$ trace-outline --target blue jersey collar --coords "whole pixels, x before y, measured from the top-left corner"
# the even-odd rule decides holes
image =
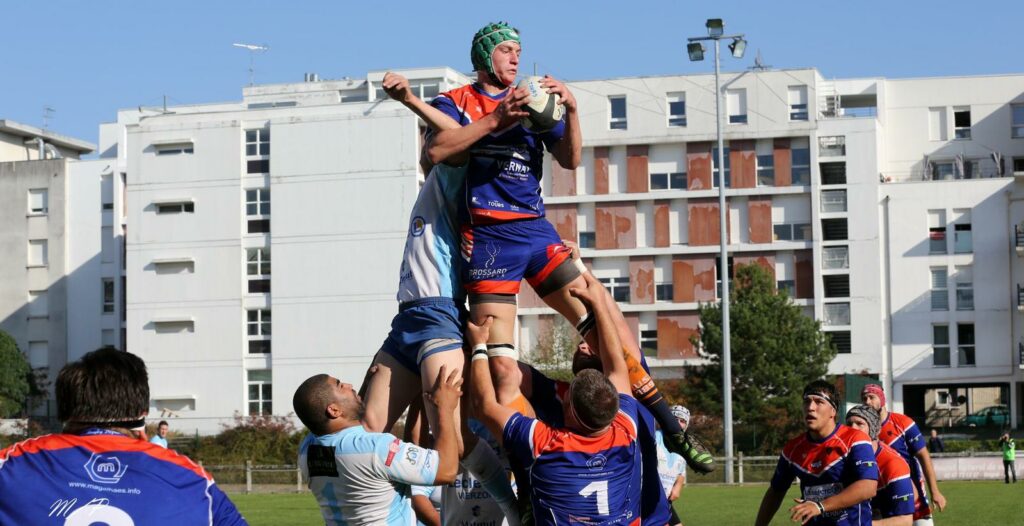
[[[493,100],[500,100],[504,98],[509,92],[509,88],[507,88],[501,92],[493,95],[486,92],[478,83],[474,82],[472,85],[472,87],[476,92]]]

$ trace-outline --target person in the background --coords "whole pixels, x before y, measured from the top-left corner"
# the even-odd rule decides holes
[[[1017,482],[1015,470],[1015,443],[1008,433],[1002,436],[999,441],[1003,455],[1004,476],[1006,484],[1009,484],[1012,476],[1013,483]]]
[[[156,435],[150,438],[149,442],[160,446],[164,448],[168,448],[167,433],[168,435],[169,425],[167,421],[161,420],[158,425]]]
[[[659,429],[656,433],[656,439],[658,458],[658,470],[662,485],[669,502],[673,503],[678,499],[686,481],[686,462],[680,455],[668,451],[664,444],[662,434]],[[671,413],[679,422],[681,428],[686,432],[690,419],[690,413],[688,409],[680,405],[671,406]],[[669,526],[682,525],[682,523],[673,505],[670,509],[671,516]]]
[[[933,428],[930,433],[927,446],[930,453],[940,453],[945,452],[945,447],[944,442],[940,436],[938,435],[937,430]]]

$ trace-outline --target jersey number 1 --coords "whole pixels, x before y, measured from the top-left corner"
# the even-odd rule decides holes
[[[595,481],[584,487],[579,493],[582,497],[588,497],[596,493],[598,513],[600,515],[609,515],[608,492],[608,481]]]

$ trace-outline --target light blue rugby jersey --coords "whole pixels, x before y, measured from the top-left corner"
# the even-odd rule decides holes
[[[401,266],[398,301],[403,303],[424,298],[452,298],[459,302],[463,299],[464,293],[460,283],[459,256],[459,245],[460,241],[457,205],[465,184],[466,168],[439,164],[432,169],[421,189],[413,208]]]
[[[389,433],[368,433],[363,426],[354,426],[333,434],[318,436],[309,434],[300,445],[299,456],[300,468],[320,506],[325,523],[329,526],[344,526],[362,524],[385,524],[389,526],[413,526],[416,521],[411,505],[409,485],[434,485],[439,461],[438,452],[404,442]]]

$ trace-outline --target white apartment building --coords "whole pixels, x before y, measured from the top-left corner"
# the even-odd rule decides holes
[[[79,160],[80,156],[94,151],[96,146],[87,142],[9,120],[0,120],[0,224],[3,230],[0,247],[6,257],[0,260],[0,329],[12,335],[40,379],[51,387],[57,372],[65,364],[103,345],[122,347],[121,254],[118,235],[114,232],[114,210],[113,173],[109,162]],[[48,401],[30,409],[35,416],[56,418],[52,397]]]
[[[163,111],[123,111],[101,130],[101,150],[125,176],[127,200],[127,348],[145,358],[150,368],[154,415],[175,418],[174,428],[213,431],[234,414],[288,414],[293,389],[307,376],[325,371],[358,386],[396,311],[397,273],[410,210],[422,176],[417,165],[421,123],[377,88],[384,72],[371,72],[363,79],[246,87],[241,102],[176,107]],[[830,372],[877,375],[889,388],[895,407],[936,425],[944,402],[947,421],[1002,402],[1021,414],[1017,346],[1024,336],[1013,283],[1024,283],[1024,267],[1014,254],[1012,233],[1024,214],[1004,192],[1015,190],[1009,167],[1024,156],[1024,111],[1023,76],[898,80],[874,79],[825,80],[813,69],[729,73],[724,76],[728,242],[732,265],[763,264],[806,312],[820,320],[840,350]],[[713,76],[691,75],[571,82],[580,105],[584,142],[583,163],[574,173],[548,163],[542,185],[549,219],[564,238],[579,241],[586,262],[617,298],[658,376],[677,376],[702,358],[689,340],[697,332],[699,304],[717,299],[719,225]],[[554,322],[555,315],[524,284],[518,345],[527,353]],[[404,71],[425,99],[470,80],[449,68]],[[940,226],[949,241],[946,253],[926,251]],[[997,179],[993,151],[1006,161],[1005,177]],[[973,233],[970,253],[955,248],[966,232]],[[945,293],[951,308],[933,310],[931,300]]]

